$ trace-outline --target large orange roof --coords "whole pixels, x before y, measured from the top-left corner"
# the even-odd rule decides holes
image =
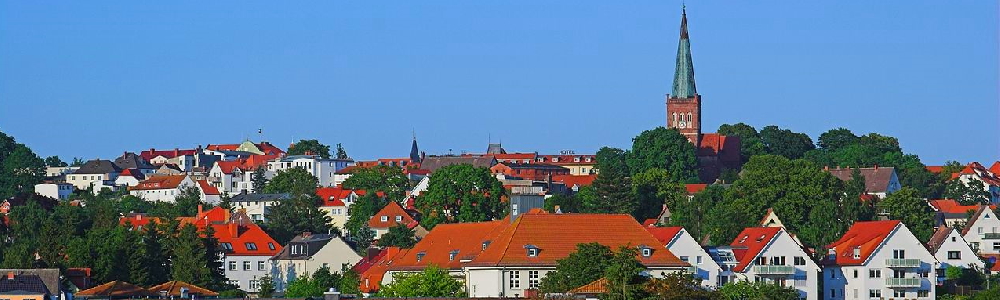
[[[779,227],[748,227],[743,230],[734,240],[730,245],[733,249],[734,256],[739,263],[732,269],[737,272],[743,272],[764,249],[783,229]]]
[[[75,295],[81,297],[109,297],[130,298],[155,297],[157,295],[139,286],[123,281],[112,281],[99,285],[92,288],[77,292]]]
[[[410,228],[416,227],[417,223],[400,205],[397,201],[390,201],[387,205],[374,215],[370,219],[368,223],[369,228],[388,228],[393,227],[399,224],[402,224]],[[398,216],[402,221],[395,221]],[[387,221],[381,221],[384,216]]]
[[[206,180],[198,180],[197,182],[199,185],[203,193],[207,195],[220,195],[218,188],[209,184]]]
[[[966,213],[970,211],[975,211],[980,207],[977,205],[962,205],[957,201],[953,199],[939,199],[935,200],[930,200],[929,203],[933,207],[938,211],[943,213],[958,214],[962,214]]]
[[[155,225],[161,224],[162,220],[157,217],[148,217],[144,214],[140,213],[132,213],[120,218],[119,221],[119,225],[123,226],[129,224],[131,228],[144,228],[151,223]]]
[[[322,201],[322,206],[347,206],[342,200],[349,197],[352,192],[351,190],[342,188],[338,186],[339,187],[321,187],[317,188],[315,193]]]
[[[129,190],[147,190],[170,189],[177,188],[183,181],[188,175],[165,175],[163,176],[154,176],[147,179],[139,183],[135,186],[129,188]]]
[[[897,227],[902,223],[897,220],[886,220],[884,221],[867,221],[855,222],[847,232],[837,241],[827,246],[827,249],[835,249],[835,261],[831,262],[827,257],[827,263],[834,263],[841,266],[850,265],[862,265]],[[854,259],[854,249],[860,249],[859,258]]]
[[[669,244],[681,231],[684,227],[646,227],[646,230],[650,232],[658,241],[665,245]]]
[[[226,255],[243,256],[273,256],[278,254],[281,250],[282,246],[274,240],[256,224],[252,223],[239,224],[235,223],[230,223],[226,224],[212,224],[215,238],[221,243],[229,243],[233,249],[225,249]]]
[[[621,246],[637,247],[642,246],[654,249],[650,257],[637,257],[644,266],[688,266],[685,262],[681,261],[631,216],[622,214],[550,214],[534,210],[529,213],[523,214],[513,223],[502,230],[497,236],[492,238],[489,246],[468,265],[473,266],[555,266],[558,260],[566,257],[577,249],[578,244],[596,242],[616,249]],[[533,247],[539,249],[537,256],[529,257],[526,248]]]
[[[578,186],[590,186],[596,178],[598,176],[595,174],[588,175],[553,175],[552,180],[556,182],[563,182],[565,186],[569,187]]]
[[[707,184],[685,184],[685,188],[687,193],[691,195],[695,194],[704,190],[707,188]]]
[[[364,259],[355,266],[354,271],[360,271],[360,291],[366,293],[373,293],[377,292],[385,274],[395,258],[406,254],[410,249],[402,249],[398,247],[388,247],[381,251],[378,256],[374,257],[369,266]],[[364,266],[365,270],[359,270],[359,266]]]
[[[186,288],[189,294],[192,294],[202,296],[218,296],[219,294],[213,291],[182,281],[169,281],[149,288],[148,290],[156,295],[158,295],[160,291],[165,291],[168,296],[178,297],[182,296],[181,289]]]
[[[421,240],[408,251],[396,257],[387,270],[421,270],[431,265],[447,269],[460,269],[464,266],[463,260],[468,261],[483,252],[483,242],[494,239],[498,232],[504,229],[509,223],[509,219],[496,221],[471,223],[441,224],[436,226]],[[454,259],[449,259],[452,251],[457,252]],[[421,256],[419,262],[417,256]]]

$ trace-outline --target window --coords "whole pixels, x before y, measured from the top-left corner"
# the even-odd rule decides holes
[[[901,298],[905,297],[905,290],[894,290],[893,293],[893,297]]]
[[[955,237],[951,237],[951,241],[954,242],[958,241],[957,240],[957,238]]]
[[[243,270],[246,271],[250,271],[252,266],[250,261],[243,261]]]
[[[905,250],[901,249],[894,249],[893,252],[893,258],[896,259],[905,259]]]
[[[768,261],[766,257],[762,256],[760,257],[758,257],[757,260],[756,264],[759,265],[767,265],[767,261]]]
[[[258,290],[260,287],[260,281],[256,280],[250,280],[249,282],[249,286],[250,290]]]
[[[529,289],[537,289],[539,285],[539,271],[528,271],[529,280],[529,284],[528,285]]]
[[[696,262],[697,264],[701,264],[702,262],[702,257],[700,256],[696,256]]]
[[[978,252],[979,248],[979,242],[971,242],[970,245],[972,249],[973,250]]]
[[[929,290],[918,290],[917,295],[917,297],[921,298],[925,298],[929,297]]]
[[[853,250],[853,259],[860,259],[861,254],[861,250],[860,247],[855,247]]]
[[[948,251],[947,254],[948,259],[961,259],[961,255],[960,251]]]
[[[237,269],[237,265],[235,261],[232,261],[228,262],[228,269],[231,271],[236,271]]]
[[[520,289],[520,271],[510,271],[509,274],[509,287],[512,289]]]
[[[783,256],[775,256],[771,258],[770,263],[772,265],[785,265],[785,257]]]
[[[830,277],[831,279],[835,279],[836,277],[836,269],[831,269],[830,272]]]
[[[869,269],[869,278],[881,278],[881,270],[879,269]]]
[[[880,298],[881,296],[881,290],[877,289],[870,289],[869,292],[869,297],[872,298]]]
[[[894,270],[893,273],[893,277],[891,278],[905,278],[905,276],[906,272],[902,270]]]
[[[1000,242],[994,242],[993,245],[993,249],[996,250],[1000,250]]]
[[[381,222],[387,222],[388,220],[388,216],[381,216],[380,219]]]
[[[831,298],[835,298],[836,296],[836,289],[830,289],[830,296]]]
[[[231,243],[225,242],[220,244],[224,251],[232,251],[233,249]]]
[[[456,257],[459,252],[458,250],[451,250],[453,251],[449,252],[449,261],[453,261]]]
[[[538,255],[538,249],[536,248],[531,248],[527,249],[527,255],[530,257],[537,257]]]
[[[252,242],[246,242],[245,245],[246,249],[251,251],[256,250],[257,250],[257,246]]]
[[[395,220],[396,222],[400,222],[402,221],[402,217],[400,215],[396,215],[398,216],[395,216]]]
[[[258,261],[258,271],[264,271],[266,270],[266,266],[265,261]]]
[[[806,263],[805,258],[801,256],[795,256],[794,259],[794,265],[798,266],[807,264]]]
[[[418,254],[417,252],[416,258],[417,262],[420,262],[425,255],[427,253],[423,252],[419,252]]]
[[[270,250],[274,250],[276,249],[275,245],[271,242],[268,242],[268,247]]]
[[[689,257],[687,256],[680,256],[679,259],[685,262],[688,262],[689,261]]]
[[[642,248],[642,256],[646,257],[650,257],[652,254],[652,249],[650,248]]]
[[[853,271],[853,276],[854,278],[858,278],[859,274],[858,270],[856,269],[854,270]]]

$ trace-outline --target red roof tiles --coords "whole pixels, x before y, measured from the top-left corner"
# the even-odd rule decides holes
[[[647,227],[646,230],[650,232],[658,241],[665,245],[669,244],[683,229],[683,227]]]
[[[214,186],[210,185],[207,181],[208,180],[198,180],[197,182],[202,191],[205,195],[221,195],[221,194],[218,189]]]
[[[135,186],[129,188],[129,190],[146,190],[169,189],[173,189],[178,187],[187,177],[187,175],[165,175],[163,176],[155,176],[145,180],[139,183]]]
[[[346,206],[343,200],[349,198],[353,190],[345,189],[338,187],[321,187],[316,189],[316,195],[321,198],[323,202],[321,206]]]
[[[732,269],[737,272],[744,272],[753,262],[754,258],[758,256],[783,229],[779,227],[748,227],[743,230],[734,240],[731,244],[735,258],[739,263]]]
[[[553,175],[551,179],[555,182],[563,182],[566,187],[571,187],[576,186],[581,187],[586,186],[590,186],[596,178],[597,176],[595,173],[590,175]]]
[[[397,256],[387,270],[421,270],[430,265],[434,265],[447,269],[461,269],[464,264],[463,260],[471,259],[483,252],[483,242],[490,240],[501,230],[510,224],[508,219],[496,221],[471,223],[443,224],[438,225],[411,249],[404,254]],[[457,252],[453,260],[449,255],[452,251]]]
[[[885,221],[873,221],[855,222],[847,232],[837,241],[827,246],[828,249],[834,249],[835,253],[835,261],[830,263],[834,263],[841,266],[850,265],[862,265],[878,248],[885,240],[901,223],[899,220],[887,220]],[[859,254],[858,258],[854,258],[854,250],[859,248]]]
[[[393,227],[399,224],[403,224],[409,228],[413,228],[419,224],[402,208],[398,202],[394,201],[390,201],[387,205],[374,215],[370,219],[368,223],[369,228],[375,229],[376,228],[388,228]]]
[[[943,213],[958,214],[962,214],[966,213],[970,211],[976,211],[979,207],[979,205],[962,205],[957,201],[953,199],[938,199],[928,201],[931,206],[935,208],[939,212]]]
[[[695,194],[707,188],[707,184],[685,184],[685,188],[687,193],[691,195]]]

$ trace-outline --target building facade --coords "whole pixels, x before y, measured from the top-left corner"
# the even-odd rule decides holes
[[[882,299],[935,299],[937,260],[901,222],[896,220],[855,222],[847,232],[837,241],[828,246],[828,254],[824,261],[825,266],[823,274],[825,299],[855,299],[859,298]]]

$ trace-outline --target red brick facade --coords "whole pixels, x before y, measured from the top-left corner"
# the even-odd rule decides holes
[[[673,98],[668,95],[667,100],[667,128],[677,128],[683,134],[695,145],[699,145],[699,138],[701,134],[701,95],[696,95],[691,98]]]

